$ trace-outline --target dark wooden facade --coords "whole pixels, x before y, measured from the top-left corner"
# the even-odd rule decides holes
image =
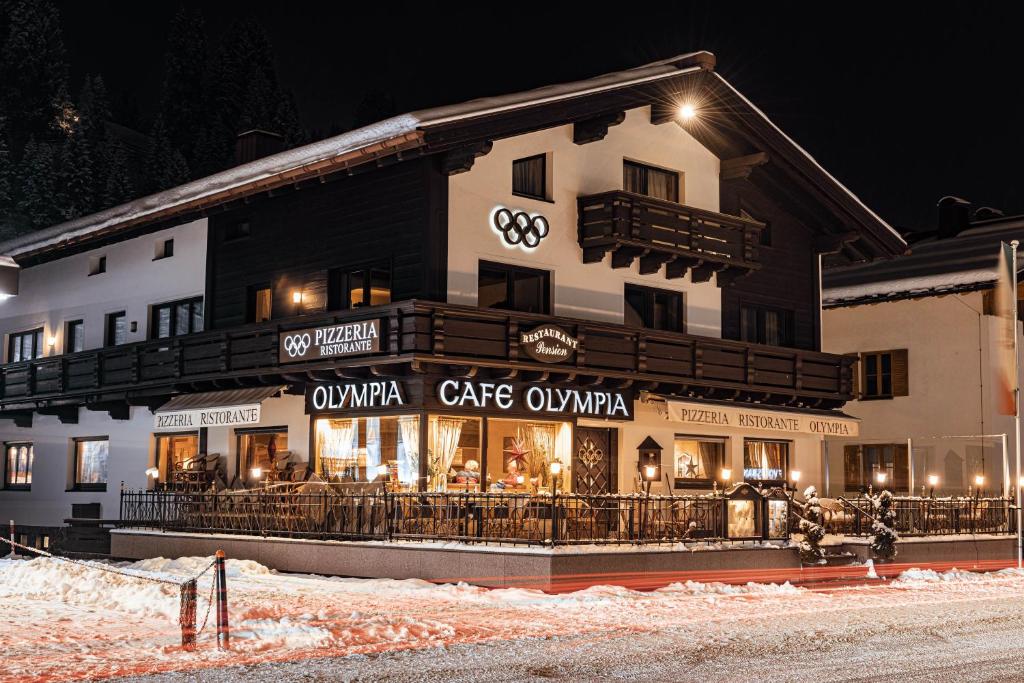
[[[392,300],[424,298],[443,301],[446,297],[447,201],[447,179],[438,168],[438,158],[421,158],[360,173],[280,195],[267,197],[210,218],[207,263],[207,327],[224,329],[246,323],[252,288],[266,286],[273,288],[273,318],[326,311],[328,274],[331,269],[381,265],[391,271]],[[247,236],[231,238],[239,224],[248,224]],[[300,306],[292,302],[293,291],[303,292]]]

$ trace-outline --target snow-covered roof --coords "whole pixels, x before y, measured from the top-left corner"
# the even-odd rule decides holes
[[[414,111],[316,142],[258,159],[188,183],[92,214],[0,242],[0,255],[17,257],[55,249],[142,223],[153,222],[193,209],[204,208],[247,192],[255,193],[283,183],[367,161],[374,157],[423,147],[429,129],[463,121],[658,81],[711,69],[714,64],[714,55],[701,51],[677,56],[638,67],[573,82],[547,86],[523,92],[477,99],[462,103]],[[758,117],[765,121],[811,164],[885,230],[889,231],[902,243],[898,233],[863,204],[853,193],[825,171],[810,155],[774,125],[763,113],[719,75],[713,74]]]
[[[823,278],[823,303],[827,308],[927,296],[933,296],[984,289],[992,286],[996,279],[996,268],[1000,242],[1008,243],[1015,239],[1024,240],[1024,217],[1002,217],[975,223],[957,236],[942,239],[935,237],[913,244],[908,255],[888,261],[882,261],[825,271]]]

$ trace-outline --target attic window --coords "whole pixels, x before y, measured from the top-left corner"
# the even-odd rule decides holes
[[[91,276],[101,274],[106,272],[106,256],[95,256],[89,258],[89,266],[88,275]]]
[[[158,241],[155,248],[154,260],[158,260],[172,257],[174,253],[174,241],[172,237],[171,239],[167,239]]]

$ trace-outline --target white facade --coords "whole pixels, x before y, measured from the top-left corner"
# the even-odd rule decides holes
[[[829,439],[828,458],[831,494],[852,493],[844,484],[844,444],[907,444],[910,439],[913,487],[918,494],[931,473],[939,477],[939,491],[952,492],[966,491],[979,473],[985,477],[987,491],[1001,488],[1004,476],[1001,434],[1006,434],[1008,447],[1006,453],[1012,473],[1014,458],[1013,418],[998,413],[995,402],[993,355],[996,336],[996,317],[984,314],[982,291],[826,309],[823,313],[823,351],[835,353],[862,353],[901,349],[907,349],[909,395],[883,399],[850,401],[843,411],[862,420],[858,439]]]
[[[711,211],[719,210],[719,160],[677,124],[651,125],[649,106],[627,111],[623,123],[609,128],[605,139],[579,146],[573,142],[573,125],[565,125],[494,142],[491,152],[477,159],[469,172],[450,176],[449,185],[448,302],[477,305],[478,261],[492,261],[551,271],[554,315],[617,323],[623,323],[624,284],[631,283],[684,292],[686,331],[700,336],[721,337],[721,292],[714,282],[693,284],[689,277],[667,280],[662,273],[639,275],[637,261],[630,268],[612,269],[607,255],[603,263],[582,263],[577,235],[577,197],[623,189],[623,160],[630,160],[678,172],[680,176],[680,203]],[[544,216],[550,224],[550,234],[534,249],[508,246],[492,224],[492,213],[498,207]],[[512,161],[540,154],[546,154],[550,202],[512,194]]]

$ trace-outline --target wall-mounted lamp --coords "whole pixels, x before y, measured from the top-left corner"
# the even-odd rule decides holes
[[[887,473],[883,471],[877,471],[875,477],[877,482],[880,486],[884,486],[886,482],[887,478]]]
[[[550,463],[549,469],[550,473],[554,476],[559,476],[562,470],[562,466],[561,462],[556,460]]]
[[[939,482],[939,476],[935,474],[930,474],[927,478],[928,484],[930,487],[930,497],[934,497],[934,491]]]
[[[253,479],[259,479],[263,476],[263,471],[261,467],[254,467],[250,469],[250,474]]]
[[[800,470],[791,470],[790,477],[794,485],[798,484],[800,480],[802,474]]]
[[[692,119],[697,115],[697,111],[693,104],[689,103],[685,103],[679,107],[679,118],[685,121],[688,121]]]
[[[985,476],[979,474],[974,477],[974,482],[977,487],[983,486],[985,482]]]
[[[297,305],[302,303],[303,297],[303,293],[299,290],[293,290],[292,295],[292,302]]]
[[[146,468],[145,472],[146,476],[155,480],[159,477],[159,469],[155,467],[151,467],[147,469]]]
[[[48,346],[52,349],[56,344],[57,340],[55,336],[52,335],[47,338],[47,342]]]
[[[728,484],[731,480],[732,474],[731,469],[727,468],[722,468],[720,471],[720,478],[723,483]]]

